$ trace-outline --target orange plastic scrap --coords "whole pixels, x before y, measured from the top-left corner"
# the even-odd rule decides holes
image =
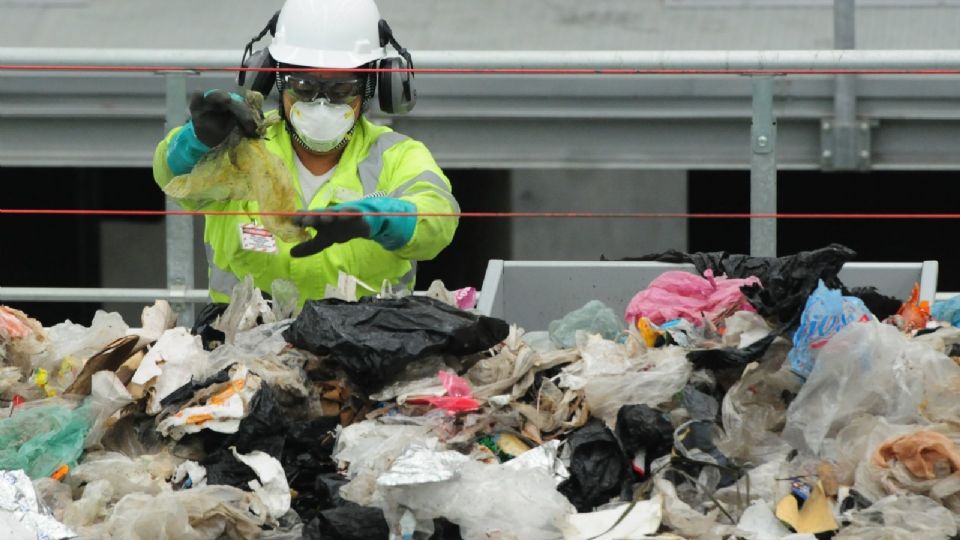
[[[903,464],[911,474],[922,479],[934,479],[957,473],[960,469],[960,448],[950,439],[941,433],[929,431],[919,431],[914,433],[890,439],[881,444],[870,460],[874,465],[885,468],[890,466],[890,461],[896,460]]]
[[[920,286],[918,282],[913,287],[910,299],[901,306],[897,313],[903,320],[904,325],[903,330],[908,331],[923,329],[929,321],[931,317],[929,302],[925,300],[919,302]]]
[[[50,476],[51,479],[58,481],[62,480],[68,473],[70,469],[68,465],[63,464],[54,471]]]
[[[244,387],[245,383],[245,379],[238,379],[230,382],[228,387],[208,399],[208,404],[213,405],[220,405],[227,401],[227,400],[241,391]]]
[[[203,414],[199,414],[188,416],[184,423],[188,424],[201,424],[209,421],[214,419],[214,415],[209,413],[205,413]]]

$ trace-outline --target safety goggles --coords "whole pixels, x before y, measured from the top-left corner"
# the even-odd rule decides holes
[[[298,101],[312,101],[323,97],[335,104],[352,104],[364,93],[365,83],[363,79],[354,77],[334,79],[323,79],[310,74],[296,73],[286,73],[281,75],[282,88]]]

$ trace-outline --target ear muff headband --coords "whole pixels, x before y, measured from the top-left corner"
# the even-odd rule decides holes
[[[253,46],[269,33],[271,37],[275,36],[277,23],[280,13],[278,9],[258,35],[253,37],[245,46],[241,62],[241,68],[275,68],[277,64],[270,54],[267,47],[253,52]],[[271,69],[265,71],[257,71],[253,72],[239,71],[237,77],[237,84],[242,87],[259,92],[266,97],[274,86],[276,78],[276,72]],[[252,74],[248,78],[248,73]]]
[[[378,73],[377,81],[380,109],[387,114],[406,114],[414,108],[416,101],[416,93],[413,82],[414,75],[412,72],[387,71]],[[400,57],[383,58],[379,63],[378,68],[392,70],[413,68],[412,56],[396,39],[389,24],[382,18],[379,22],[380,43],[383,48],[390,44],[396,50]]]

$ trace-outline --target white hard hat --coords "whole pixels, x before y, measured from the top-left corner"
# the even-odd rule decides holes
[[[327,68],[354,68],[385,57],[386,53],[380,42],[379,24],[380,18],[379,10],[373,0],[286,0],[280,12],[275,35],[269,49],[271,56],[279,62],[301,66]]]

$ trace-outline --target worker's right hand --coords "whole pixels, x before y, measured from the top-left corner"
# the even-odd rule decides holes
[[[193,96],[190,105],[191,118],[196,135],[200,142],[212,148],[223,142],[235,127],[239,128],[243,136],[254,138],[258,136],[257,131],[258,113],[245,102],[239,95],[222,90],[212,90],[202,94],[198,93]]]

